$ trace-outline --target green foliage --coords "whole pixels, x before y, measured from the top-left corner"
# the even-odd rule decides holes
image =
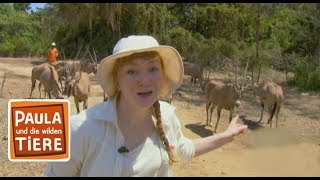
[[[223,56],[233,58],[238,55],[238,53],[236,45],[230,41],[227,40],[223,38],[221,38],[217,40],[216,43],[217,50],[220,56]]]
[[[26,10],[28,10],[28,3],[21,3],[17,5],[15,4],[5,4],[0,7],[0,30],[1,28],[0,35],[0,55],[5,56],[11,56],[15,57],[28,56],[41,55],[42,51],[38,48],[41,47],[42,42],[40,37],[42,30],[41,25],[36,21],[34,21],[33,16],[26,13]]]
[[[114,45],[122,37],[134,34],[146,34],[153,35],[160,43],[173,46],[186,58],[190,58],[204,66],[209,64],[213,67],[221,62],[225,57],[240,61],[240,66],[244,66],[250,53],[250,62],[249,67],[254,73],[261,64],[264,69],[276,67],[281,70],[286,69],[295,73],[294,84],[309,89],[318,89],[319,70],[317,64],[320,55],[320,10],[316,8],[316,4],[307,3],[289,4],[273,3],[269,4],[259,3],[252,4],[248,3],[109,3],[48,3],[44,8],[34,12],[28,13],[30,3],[5,3],[0,5],[0,56],[45,56],[51,42],[55,41],[59,50],[64,52],[66,58],[74,58],[80,47],[84,55],[86,46],[95,49],[98,60],[111,54]],[[259,53],[257,57],[257,45],[256,38],[259,32]],[[260,15],[258,20],[258,11]],[[88,54],[85,58],[89,58]]]
[[[186,24],[185,28],[190,30],[193,33],[199,33],[203,35],[206,39],[215,38],[223,38],[235,42],[239,39],[239,35],[240,31],[239,31],[242,21],[240,20],[242,16],[240,14],[238,10],[235,6],[226,4],[222,4],[208,3],[209,4],[197,5],[198,4],[189,5],[186,10],[184,19],[189,21],[181,23]]]
[[[185,57],[190,56],[196,51],[197,47],[199,44],[197,40],[190,31],[180,27],[176,28],[175,28],[168,31],[168,38],[169,36],[167,43],[170,45],[174,46],[181,54],[181,55]]]
[[[311,64],[307,62],[310,61],[310,57],[305,57],[307,58],[302,59],[296,63],[294,71],[294,78],[288,82],[292,85],[295,85],[299,87],[302,90],[319,90],[320,88],[320,67],[318,67],[311,65]]]
[[[30,7],[30,3],[13,3],[13,6],[16,11],[21,11],[26,12],[31,9]]]
[[[320,69],[318,66],[314,71],[310,72],[309,78],[308,81],[308,88],[310,88],[312,90],[319,90],[320,88]]]

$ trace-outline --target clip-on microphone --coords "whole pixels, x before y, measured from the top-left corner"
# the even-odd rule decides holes
[[[128,153],[129,151],[129,149],[127,147],[123,146],[122,146],[118,149],[118,153],[123,154],[124,153]]]

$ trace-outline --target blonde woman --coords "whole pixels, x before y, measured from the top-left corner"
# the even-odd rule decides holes
[[[181,85],[183,78],[183,66],[181,58],[177,50],[170,46],[160,45],[153,37],[145,35],[136,36],[132,35],[118,41],[113,50],[113,54],[103,59],[98,67],[97,77],[102,87],[109,97],[107,101],[95,105],[71,118],[71,156],[69,162],[56,162],[48,163],[45,174],[49,176],[172,176],[170,166],[177,161],[189,162],[193,158],[218,148],[230,141],[237,135],[245,130],[248,126],[240,124],[238,115],[233,119],[226,131],[208,137],[192,140],[185,137],[182,132],[179,120],[175,114],[175,108],[169,104],[158,100],[167,96]]]

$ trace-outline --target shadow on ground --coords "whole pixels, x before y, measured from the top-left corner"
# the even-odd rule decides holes
[[[250,119],[244,115],[242,116],[240,116],[240,118],[243,123],[244,124],[248,126],[248,129],[252,130],[256,130],[264,127],[257,122]]]
[[[201,137],[206,137],[212,135],[213,135],[213,131],[206,129],[206,125],[199,123],[195,123],[197,124],[189,124],[185,125],[186,128],[191,130],[194,133],[200,136]]]

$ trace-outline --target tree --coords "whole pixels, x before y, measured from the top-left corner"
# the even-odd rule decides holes
[[[317,46],[316,44],[315,53],[315,64],[317,64],[320,68],[320,34],[319,36],[320,32],[320,3],[317,3],[316,5],[315,22],[316,20],[315,24],[314,29],[316,35],[316,39],[315,39]]]
[[[27,13],[27,11],[31,9],[30,4],[31,3],[13,3],[13,6],[16,11],[22,11]]]

